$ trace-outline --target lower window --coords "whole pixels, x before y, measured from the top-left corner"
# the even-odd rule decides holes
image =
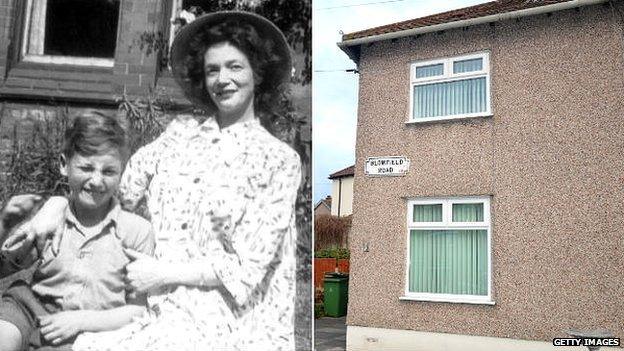
[[[408,201],[408,265],[405,299],[477,303],[491,303],[490,282],[490,203],[488,197],[468,198],[418,199]]]

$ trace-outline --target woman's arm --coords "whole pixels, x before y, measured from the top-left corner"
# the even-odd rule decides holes
[[[301,167],[298,155],[288,148],[289,153],[281,158],[281,162],[263,167],[269,175],[261,184],[257,184],[256,188],[261,189],[247,207],[240,218],[226,218],[217,214],[213,218],[213,228],[209,228],[219,233],[219,240],[211,240],[206,254],[206,259],[169,267],[163,271],[165,283],[204,286],[223,285],[239,304],[246,303],[253,290],[262,282],[269,270],[281,260],[277,255],[284,245],[295,245],[296,235],[294,228],[296,198],[301,176]]]
[[[34,211],[42,199],[41,196],[32,194],[26,194],[24,195],[18,195],[10,198],[0,211],[0,245],[2,245],[7,238],[12,228],[25,219]]]
[[[5,277],[22,269],[27,268],[36,260],[36,251],[33,245],[35,237],[33,233],[27,233],[18,227],[17,231],[13,230],[16,226],[34,213],[42,200],[41,196],[37,195],[27,194],[12,197],[0,211],[0,278]]]
[[[184,133],[194,129],[187,127],[188,120],[193,120],[193,117],[189,115],[178,115],[169,124],[163,133],[150,143],[138,149],[130,158],[125,167],[119,187],[119,198],[123,208],[128,211],[132,212],[136,212],[142,202],[149,187],[151,180],[156,172],[159,161],[164,151],[172,148],[179,144],[184,138]]]
[[[21,270],[26,269],[36,262],[38,256],[34,244],[34,238],[35,237],[23,234],[15,234],[9,236],[0,249],[0,278],[5,277]]]
[[[53,196],[48,199],[34,217],[17,230],[16,234],[24,233],[35,238],[35,243],[38,251],[42,253],[48,239],[52,238],[52,248],[53,252],[58,252],[60,242],[65,221],[65,213],[68,205],[68,201],[65,197],[59,196]]]
[[[209,287],[216,286],[220,283],[214,274],[210,275],[211,271],[207,271],[208,264],[201,264],[200,262],[172,264],[173,263],[163,263],[148,255],[131,249],[125,249],[123,250],[131,261],[126,267],[128,286],[131,290],[137,293],[145,293],[153,291],[165,286],[184,285]]]
[[[271,269],[276,269],[282,260],[278,253],[286,246],[296,245],[295,215],[295,208],[297,193],[301,179],[301,166],[298,154],[288,147],[288,153],[280,156],[282,161],[276,165],[266,167],[270,175],[265,184],[258,184],[257,188],[261,189],[240,220],[232,219],[231,223],[220,223],[218,218],[212,221],[217,230],[221,229],[227,233],[227,225],[232,226],[233,234],[229,240],[227,235],[219,235],[220,241],[212,241],[212,249],[207,253],[211,263],[211,269],[206,270],[205,276],[209,277],[212,270],[218,280],[229,292],[240,305],[244,304],[267,275]]]
[[[268,172],[266,183],[256,187],[261,190],[250,204],[241,218],[229,219],[232,223],[224,224],[224,216],[215,216],[211,226],[203,230],[221,232],[221,239],[227,241],[225,237],[230,236],[233,240],[224,245],[223,241],[212,240],[208,245],[204,259],[197,259],[190,263],[164,264],[153,258],[132,250],[124,250],[132,262],[126,266],[129,285],[136,292],[147,292],[163,286],[180,285],[211,287],[222,285],[231,293],[239,304],[243,304],[266,275],[268,270],[276,257],[276,253],[281,249],[287,234],[293,245],[297,235],[294,231],[294,214],[297,191],[300,181],[301,166],[298,155],[292,152],[291,157],[285,157],[281,163],[265,168]]]

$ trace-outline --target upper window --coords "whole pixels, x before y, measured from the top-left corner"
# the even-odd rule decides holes
[[[491,303],[490,262],[490,202],[488,197],[467,197],[462,198],[422,199],[408,201],[408,256],[406,288],[404,299],[475,303]]]
[[[25,36],[23,41],[22,52],[24,61],[55,64],[64,64],[112,67],[117,38],[120,0],[29,0],[26,9]]]
[[[429,121],[456,118],[486,116],[491,114],[490,101],[489,53],[479,53],[464,56],[412,63],[410,76],[411,88],[411,95],[410,122]]]

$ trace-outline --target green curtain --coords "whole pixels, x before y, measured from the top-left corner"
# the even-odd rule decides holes
[[[452,204],[452,222],[483,222],[484,219],[483,214],[483,203],[472,204],[469,203],[465,204]]]
[[[481,71],[483,68],[483,58],[476,58],[472,59],[457,61],[453,61],[453,74],[461,73],[477,71]]]
[[[416,68],[416,78],[420,78],[436,76],[443,75],[444,73],[444,65],[442,64],[436,64],[432,65],[422,66]]]
[[[410,230],[410,251],[409,292],[478,295],[487,295],[487,230]]]
[[[410,230],[410,253],[409,292],[475,295],[487,295],[488,281],[488,255],[487,230],[483,229],[475,230],[459,229],[429,230]],[[484,222],[484,207],[483,203],[452,204],[452,222]],[[431,222],[442,221],[442,204],[429,204],[425,205],[414,205],[413,212],[413,222]]]
[[[442,204],[433,204],[429,205],[414,205],[413,212],[413,222],[442,222]]]
[[[485,77],[472,78],[452,81],[427,84],[414,86],[413,95],[413,119],[430,117],[445,116],[483,112],[487,111],[487,85]]]

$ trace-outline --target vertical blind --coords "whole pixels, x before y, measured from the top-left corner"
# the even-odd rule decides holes
[[[410,253],[409,292],[451,294],[487,295],[488,273],[488,263],[487,230],[483,229],[468,230],[464,229],[442,230],[410,230]],[[454,222],[474,222],[483,221],[483,204],[453,204],[453,212],[452,217]],[[432,205],[416,205],[414,209],[414,218],[420,218],[424,222],[433,222],[437,215]]]
[[[418,85],[414,86],[413,110],[414,118],[421,118],[476,113],[487,111],[487,100],[486,77],[478,77],[476,78],[464,79],[446,82]]]
[[[431,65],[421,66],[416,68],[416,78],[421,78],[437,76],[443,75],[444,71],[444,65],[442,64],[433,64],[435,65]]]
[[[483,68],[483,58],[477,58],[473,59],[463,60],[453,62],[453,74],[460,73],[470,72],[477,71],[481,71]]]
[[[487,230],[410,230],[410,255],[409,292],[453,294],[487,295]]]
[[[484,218],[483,205],[482,203],[478,203],[474,204],[467,203],[465,204],[452,204],[452,222],[483,222]]]
[[[429,205],[414,205],[413,212],[413,222],[442,222],[442,204],[433,204]]]

